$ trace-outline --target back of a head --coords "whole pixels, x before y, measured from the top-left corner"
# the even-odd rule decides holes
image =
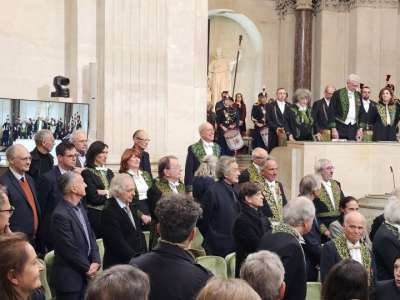
[[[225,279],[214,277],[208,281],[208,282],[199,293],[195,300],[245,300],[261,300],[260,296],[243,280],[239,279]]]
[[[351,299],[368,300],[368,275],[363,265],[352,259],[347,259],[340,262],[333,267],[328,274],[327,278],[322,288],[322,299],[325,300],[352,300]]]
[[[394,196],[390,196],[392,197],[389,197],[388,201],[384,209],[384,214],[385,220],[391,223],[400,225],[400,200],[396,197]]]
[[[265,250],[264,250],[251,254],[247,257],[240,270],[240,277],[248,283],[260,296],[264,300],[276,300],[280,294],[282,284],[284,280],[284,267],[278,255],[272,252]]]
[[[291,226],[297,226],[302,224],[306,220],[313,219],[315,216],[315,208],[313,202],[309,199],[303,196],[300,196],[288,202],[285,206],[283,210],[283,221]]]
[[[155,213],[159,222],[160,235],[163,240],[174,243],[181,243],[187,240],[191,232],[195,226],[198,219],[202,215],[202,210],[199,204],[193,200],[191,196],[179,194],[174,194],[163,198],[157,203]]]
[[[130,265],[117,265],[108,269],[95,278],[89,285],[85,296],[85,300],[121,300],[125,299],[146,300],[148,299],[150,288],[150,284],[148,276],[142,271]]]

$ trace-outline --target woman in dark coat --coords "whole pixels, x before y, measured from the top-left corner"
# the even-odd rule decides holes
[[[108,146],[101,141],[95,141],[90,146],[86,154],[86,167],[81,174],[87,186],[86,189],[86,195],[84,199],[87,209],[88,218],[97,239],[102,237],[101,228],[101,214],[107,199],[110,198],[109,191],[109,186],[114,173],[111,170],[105,167],[108,153]]]
[[[253,105],[251,114],[251,118],[254,123],[253,138],[252,145],[253,149],[260,147],[266,149],[268,148],[268,145],[264,143],[262,137],[260,133],[261,130],[267,127],[266,109],[267,101],[267,96],[261,93],[258,96],[258,101]]]
[[[373,128],[373,141],[396,141],[396,135],[397,125],[400,119],[400,110],[398,105],[394,101],[393,96],[393,92],[390,88],[386,87],[380,90],[379,97],[379,102],[376,106],[376,110],[375,114],[372,118]]]
[[[241,93],[237,93],[235,96],[234,104],[233,106],[238,110],[239,114],[239,129],[242,135],[245,135],[246,133],[246,121],[247,110],[246,105],[244,101],[243,96]]]
[[[265,218],[259,209],[263,204],[263,198],[260,186],[252,182],[246,182],[241,185],[239,199],[241,210],[239,215],[234,224],[233,230],[233,234],[236,245],[236,265],[235,269],[236,277],[238,277],[240,272],[240,268],[243,262],[249,254],[257,251],[260,239],[261,239],[265,232],[271,230],[271,225],[266,217]]]

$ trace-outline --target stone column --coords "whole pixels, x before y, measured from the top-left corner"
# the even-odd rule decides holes
[[[312,0],[297,0],[295,15],[296,20],[295,31],[295,43],[294,66],[294,91],[298,88],[304,88],[311,89],[311,81],[312,59],[312,20],[313,16],[312,5]]]

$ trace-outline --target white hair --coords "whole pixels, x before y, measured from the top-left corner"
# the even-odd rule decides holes
[[[212,124],[209,123],[209,122],[205,122],[201,124],[200,125],[198,129],[199,134],[200,133],[204,130],[205,130],[207,126],[209,127],[213,127]]]
[[[46,139],[50,137],[50,136],[53,137],[53,133],[49,130],[47,129],[44,129],[40,130],[35,134],[34,139],[35,143],[37,146],[42,144],[42,143],[46,141]]]
[[[264,149],[260,147],[254,148],[251,154],[251,159],[254,163],[254,161],[266,160],[268,157],[268,152]]]
[[[71,143],[74,143],[78,136],[81,135],[85,136],[86,138],[86,132],[82,130],[74,130],[70,136],[69,140],[70,140]]]
[[[362,219],[364,226],[366,225],[366,220],[364,216],[358,211],[352,211],[344,215],[343,222],[343,224],[348,225],[348,220],[352,217],[356,215],[359,215]]]
[[[392,197],[389,197],[388,202],[385,207],[384,210],[384,216],[385,220],[391,223],[395,224],[400,225],[400,202],[398,198],[394,196],[390,196]]]
[[[127,174],[123,173],[119,174],[116,174],[111,181],[110,186],[110,195],[114,197],[118,197],[120,194],[126,190],[126,184],[128,181],[132,181],[134,184],[134,182],[131,176]]]
[[[261,297],[264,300],[274,300],[278,297],[280,288],[284,280],[284,268],[280,258],[277,254],[267,250],[262,250],[248,255],[240,270],[240,278],[244,279]]]
[[[321,159],[320,159],[316,162],[314,167],[316,175],[317,174],[321,174],[321,172],[324,166],[328,164],[331,164],[331,161],[327,159],[323,158]]]
[[[315,216],[315,208],[313,202],[304,196],[300,196],[288,202],[285,206],[283,210],[283,221],[289,225],[295,227],[293,226],[298,226],[303,224],[307,220],[313,219]]]
[[[230,170],[232,166],[232,164],[236,162],[236,160],[234,157],[228,156],[221,156],[218,161],[216,167],[216,177],[219,179],[223,179],[225,176]]]
[[[352,74],[348,75],[347,81],[355,82],[359,83],[361,81],[360,77],[356,74]]]

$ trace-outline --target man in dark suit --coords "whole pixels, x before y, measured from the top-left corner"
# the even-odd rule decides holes
[[[30,168],[28,172],[30,176],[34,179],[36,188],[38,189],[44,174],[52,169],[54,163],[54,159],[50,152],[51,152],[54,146],[55,141],[53,135],[51,131],[47,129],[42,129],[36,133],[34,138],[36,146],[31,152],[32,162],[31,160]]]
[[[363,133],[362,128],[359,127],[359,111],[361,103],[360,102],[361,95],[358,91],[360,84],[360,79],[358,75],[354,74],[350,74],[347,80],[346,87],[337,90],[332,94],[331,104],[333,107],[335,118],[335,127],[332,128],[332,138],[338,139],[336,138],[351,140],[355,140],[361,138]]]
[[[261,240],[258,250],[268,250],[276,253],[281,258],[285,271],[285,278],[286,288],[284,300],[304,300],[306,297],[306,285],[307,279],[305,258],[301,244],[304,242],[302,236],[311,230],[315,213],[315,209],[311,200],[304,197],[299,197],[288,202],[285,208],[283,222],[273,226],[272,232],[266,233]]]
[[[344,215],[344,224],[343,226],[344,236],[341,235],[324,244],[321,254],[321,262],[320,266],[321,278],[322,283],[326,278],[329,272],[334,265],[343,260],[350,258],[358,262],[364,266],[369,275],[371,285],[374,281],[373,273],[374,264],[372,256],[367,246],[363,241],[364,231],[365,233],[366,220],[357,210]]]
[[[364,129],[362,130],[367,130],[372,131],[372,126],[374,122],[373,120],[373,116],[377,113],[376,103],[374,101],[370,99],[371,90],[369,86],[364,85],[361,90],[361,103],[359,113],[359,121],[360,127]]]
[[[204,236],[204,242],[207,253],[223,257],[236,250],[236,247],[232,232],[234,224],[240,209],[238,200],[239,196],[238,176],[240,175],[238,165],[234,157],[222,156],[217,164],[216,171],[216,175],[218,181],[211,185],[200,201],[204,210],[201,230]]]
[[[278,146],[278,136],[280,136],[284,139],[286,138],[286,134],[285,129],[290,113],[290,103],[286,102],[287,96],[287,91],[283,88],[277,88],[276,94],[277,100],[267,105],[266,111],[266,115],[267,123],[269,126],[269,145],[268,150],[270,153],[273,148]]]
[[[103,235],[103,240],[105,249],[104,260],[104,269],[117,264],[127,264],[132,258],[140,255],[146,252],[147,248],[145,238],[141,229],[140,221],[135,210],[132,205],[132,200],[134,199],[135,189],[134,181],[130,175],[126,174],[118,174],[113,177],[110,186],[110,191],[111,197],[108,202],[102,213],[101,224]]]
[[[21,232],[25,233],[32,244],[38,252],[42,252],[40,241],[36,239],[36,236],[41,219],[41,213],[34,182],[27,172],[29,170],[31,162],[31,156],[27,149],[22,144],[14,144],[6,150],[6,155],[9,165],[9,169],[0,178],[0,184],[6,186],[10,203],[15,209],[13,214],[10,219],[10,227],[11,231]]]
[[[394,197],[390,197],[384,211],[384,216],[385,220],[379,228],[374,237],[372,246],[377,268],[377,278],[379,281],[392,279],[394,278],[393,269],[393,263],[400,252],[400,223],[398,217],[400,213],[400,201]]]
[[[134,144],[132,148],[136,149],[140,154],[141,152],[140,165],[140,169],[145,171],[149,173],[152,176],[150,160],[149,153],[145,151],[147,148],[150,141],[150,140],[146,131],[141,129],[134,131],[133,138],[133,142]]]
[[[150,295],[149,300],[192,299],[194,299],[200,290],[206,283],[212,274],[204,268],[196,263],[194,258],[187,250],[194,238],[196,223],[202,211],[199,205],[190,197],[186,195],[173,194],[157,202],[156,213],[159,223],[158,228],[161,238],[158,246],[150,252],[133,259],[130,263],[148,274],[150,279]]]
[[[40,235],[46,246],[48,251],[53,250],[53,243],[50,232],[50,222],[52,213],[60,200],[62,200],[63,196],[58,186],[58,179],[64,172],[75,170],[77,152],[74,145],[69,142],[65,141],[56,146],[56,152],[58,163],[58,165],[53,167],[49,172],[45,173],[41,182],[40,183],[38,192],[40,205],[43,217],[43,222],[40,231]]]
[[[314,121],[314,133],[318,141],[320,141],[324,138],[322,134],[324,130],[329,130],[335,126],[335,118],[334,114],[333,105],[331,105],[331,99],[333,94],[335,90],[335,87],[331,85],[326,85],[324,92],[324,96],[322,99],[315,101],[312,107],[312,117]]]
[[[59,179],[59,187],[64,199],[60,201],[54,210],[51,223],[51,232],[53,237],[55,252],[54,264],[52,274],[52,279],[56,292],[56,298],[60,300],[79,300],[83,299],[88,280],[94,278],[101,264],[100,254],[97,246],[94,234],[90,226],[85,210],[80,202],[82,197],[85,196],[85,184],[81,175],[73,172],[65,172]]]
[[[239,177],[239,183],[249,182],[258,183],[263,183],[264,179],[261,174],[261,167],[265,164],[266,160],[268,157],[268,153],[265,149],[258,147],[252,150],[251,159],[252,162],[249,167],[242,171]]]
[[[394,263],[394,279],[382,281],[378,282],[375,288],[374,295],[373,299],[377,300],[400,299],[400,254],[395,258]]]
[[[194,174],[198,168],[201,163],[203,159],[206,155],[213,155],[217,157],[221,156],[221,150],[218,144],[214,143],[214,127],[210,123],[206,122],[199,126],[199,132],[201,139],[196,143],[188,147],[185,168],[185,176],[184,180],[186,192],[192,192],[192,185]]]
[[[88,145],[87,142],[87,133],[81,130],[76,130],[71,134],[70,138],[70,142],[74,145],[77,152],[76,163],[76,167],[79,168],[83,168],[85,167],[86,159],[86,153]]]

